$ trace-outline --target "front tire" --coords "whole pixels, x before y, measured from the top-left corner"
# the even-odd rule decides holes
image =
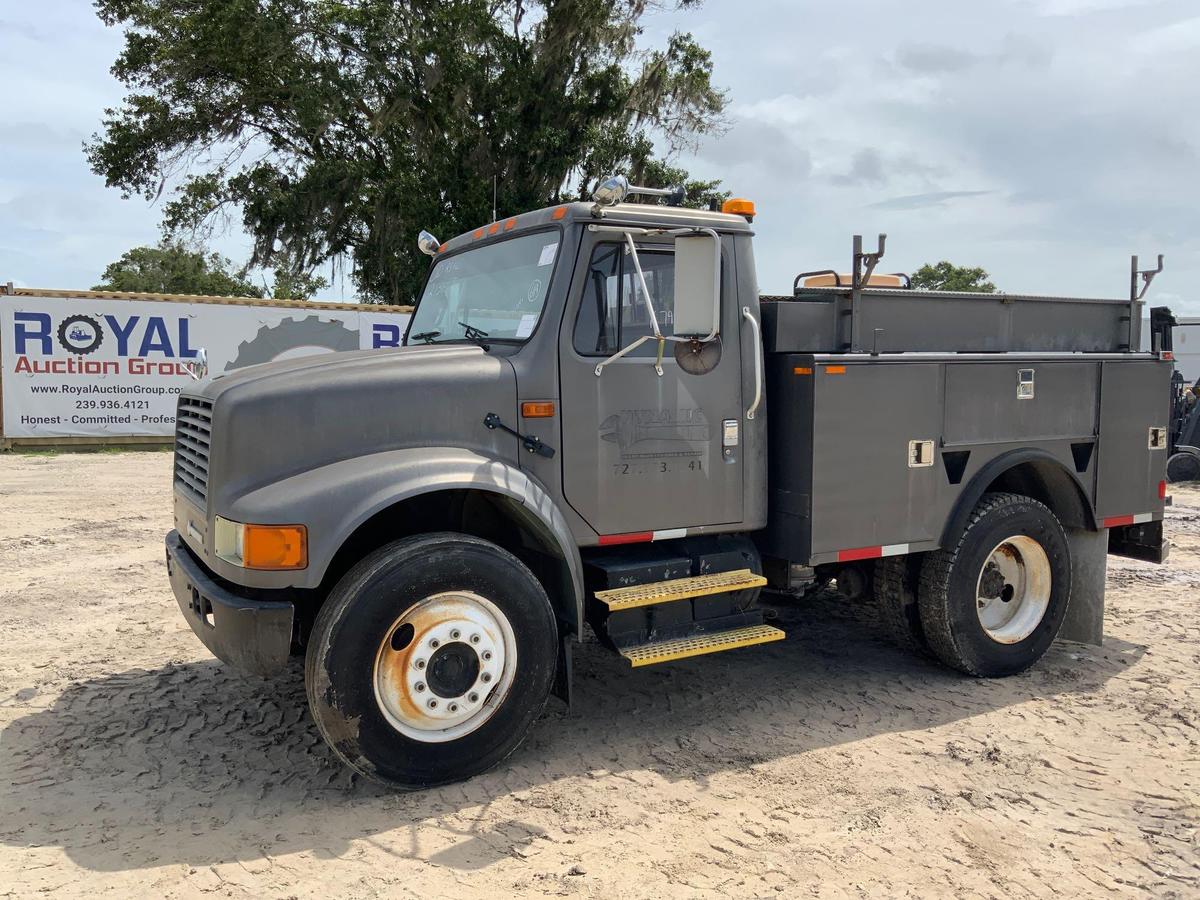
[[[975,676],[998,677],[1014,675],[1032,666],[1050,647],[1065,617],[1071,589],[1071,560],[1065,530],[1049,508],[1032,498],[1007,492],[984,495],[955,546],[928,553],[922,566],[918,602],[922,630],[931,651],[946,665]]]
[[[463,779],[489,769],[513,752],[543,709],[550,691],[557,661],[557,625],[544,587],[518,558],[490,542],[454,532],[410,537],[379,549],[354,566],[336,586],[316,619],[306,658],[306,685],[310,709],[322,736],[344,762],[364,776],[399,789],[416,789]]]

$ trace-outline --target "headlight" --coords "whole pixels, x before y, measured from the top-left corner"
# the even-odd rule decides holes
[[[271,570],[293,570],[307,568],[307,538],[306,527],[302,525],[260,525],[239,523],[217,516],[214,530],[215,550],[218,557],[232,564],[248,569]]]

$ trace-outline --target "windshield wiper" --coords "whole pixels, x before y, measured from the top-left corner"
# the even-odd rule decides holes
[[[432,344],[435,338],[440,337],[441,331],[433,330],[410,336],[415,340],[419,340],[427,344]]]
[[[491,350],[485,340],[489,336],[488,332],[482,330],[463,322],[458,322],[464,329],[464,338],[469,341],[477,344],[486,351]]]

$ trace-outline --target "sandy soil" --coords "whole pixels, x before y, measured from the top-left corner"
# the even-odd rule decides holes
[[[808,894],[827,896],[1200,896],[1200,489],[1177,489],[1168,524],[1175,547],[1167,568],[1111,559],[1105,648],[1059,644],[1032,673],[996,683],[969,680],[894,649],[879,637],[865,611],[832,597],[784,613],[788,641],[635,672],[593,644],[578,652],[577,708],[570,714],[555,700],[522,749],[503,768],[459,786],[395,796],[349,777],[326,750],[307,715],[299,669],[276,681],[240,677],[212,659],[185,626],[167,587],[160,539],[169,526],[169,454],[143,453],[0,458],[0,896],[335,897],[557,894],[604,897]]]

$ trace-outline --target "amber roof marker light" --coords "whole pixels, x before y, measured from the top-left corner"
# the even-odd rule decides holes
[[[744,216],[748,221],[752,222],[756,214],[756,210],[755,203],[751,200],[743,198],[732,198],[725,201],[722,206],[722,213]]]

